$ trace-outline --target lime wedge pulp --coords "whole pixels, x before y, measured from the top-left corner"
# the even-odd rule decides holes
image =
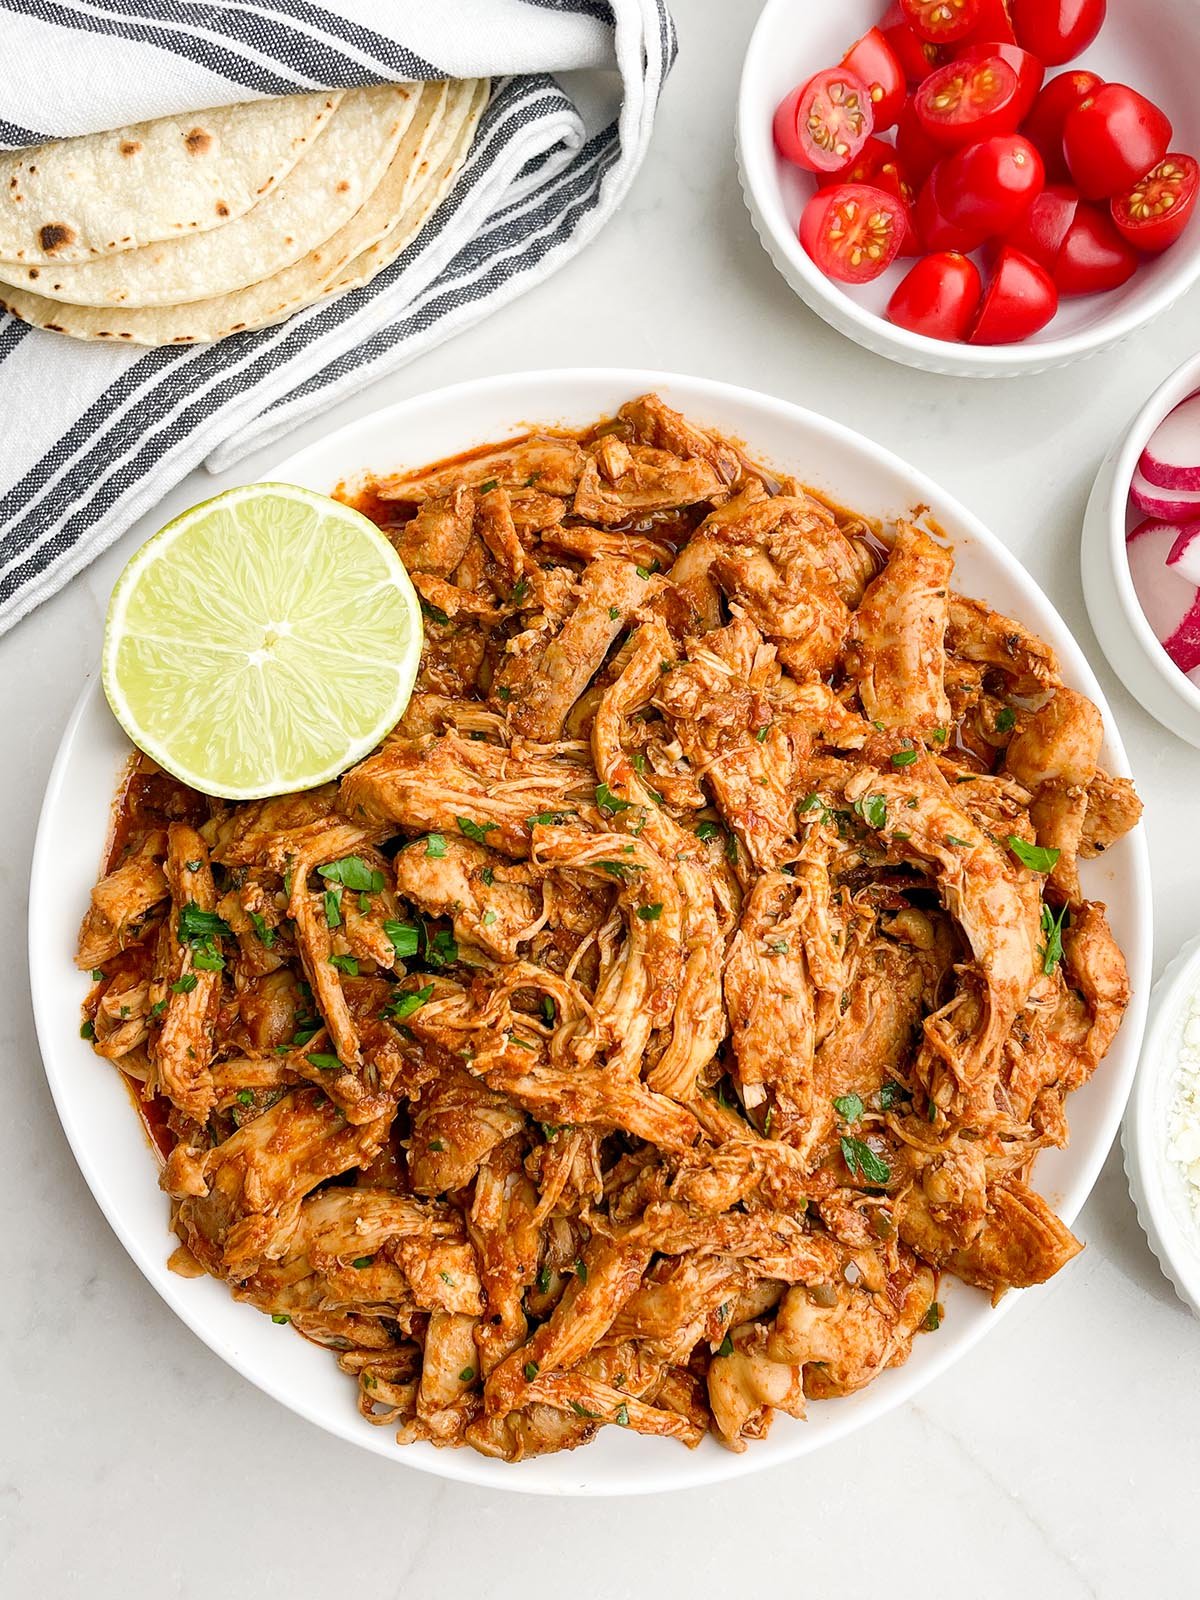
[[[132,557],[114,588],[107,615],[102,662],[103,686],[113,712],[134,743],[168,772],[209,795],[244,800],[309,788],[331,779],[372,749],[400,717],[410,697],[423,643],[419,599],[396,552],[373,522],[349,507],[296,485],[262,483],[229,490],[189,510],[157,533]]]

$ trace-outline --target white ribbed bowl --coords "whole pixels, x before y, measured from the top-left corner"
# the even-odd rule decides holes
[[[1188,942],[1165,970],[1152,992],[1141,1062],[1121,1134],[1125,1167],[1138,1218],[1163,1272],[1194,1315],[1200,1317],[1200,1226],[1190,1212],[1184,1177],[1167,1155],[1167,1129],[1177,1062],[1171,1046],[1189,996],[1200,988],[1200,940],[1200,936]]]
[[[743,65],[736,120],[737,161],[745,200],[758,235],[777,269],[802,301],[836,329],[881,356],[933,372],[968,377],[1033,374],[1093,355],[1123,340],[1164,312],[1200,278],[1200,220],[1195,220],[1175,246],[1141,268],[1127,284],[1110,293],[1066,300],[1048,328],[1016,345],[979,347],[930,339],[890,324],[882,314],[892,291],[913,262],[901,261],[873,283],[853,288],[825,278],[800,246],[796,231],[804,204],[814,190],[814,179],[777,157],[770,128],[776,105],[791,88],[824,67],[836,65],[852,43],[880,19],[884,0],[841,0],[836,6],[809,0],[768,0],[753,34]],[[1107,20],[1097,40],[1076,62],[1108,79],[1126,82],[1160,103],[1174,122],[1173,149],[1200,154],[1200,6],[1193,0],[1109,0]]]
[[[1081,572],[1084,597],[1093,629],[1117,676],[1152,716],[1184,740],[1200,748],[1200,689],[1173,664],[1149,624],[1137,596],[1129,568],[1126,541],[1130,484],[1142,451],[1163,418],[1185,398],[1200,389],[1200,355],[1186,361],[1147,400],[1124,433],[1112,446],[1098,473],[1085,514],[1081,551]]]

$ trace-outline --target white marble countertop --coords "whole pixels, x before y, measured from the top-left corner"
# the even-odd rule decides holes
[[[247,1385],[173,1318],[120,1248],[75,1168],[41,1074],[29,1005],[22,932],[30,855],[40,796],[66,714],[97,657],[104,604],[117,571],[153,527],[143,524],[0,644],[0,892],[8,931],[0,973],[0,1044],[6,1081],[0,1129],[0,1591],[16,1599],[356,1595],[523,1600],[533,1591],[590,1598],[759,1591],[926,1596],[945,1586],[979,1600],[1194,1592],[1195,1484],[1200,1478],[1200,1331],[1163,1280],[1139,1230],[1116,1151],[1077,1225],[1088,1247],[1051,1287],[1034,1291],[988,1340],[912,1404],[817,1456],[730,1486],[645,1502],[550,1502],[459,1487],[390,1465],[320,1433]],[[682,48],[649,158],[624,209],[598,241],[547,285],[304,431],[296,443],[378,405],[451,381],[531,366],[635,364],[729,379],[827,412],[908,457],[984,517],[1050,593],[1097,666],[1123,732],[1146,805],[1156,893],[1157,971],[1200,923],[1200,859],[1193,834],[1200,756],[1151,722],[1104,666],[1086,620],[1078,576],[1078,534],[1089,486],[1107,446],[1151,389],[1200,345],[1200,298],[1195,295],[1148,332],[1088,364],[1029,379],[974,383],[924,375],[869,356],[807,313],[777,276],[756,241],[736,187],[731,136],[737,69],[757,8],[743,0],[677,0]],[[221,482],[197,473],[164,501],[156,525]]]

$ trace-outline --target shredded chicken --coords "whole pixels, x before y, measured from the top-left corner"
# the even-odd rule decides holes
[[[357,1387],[361,1416],[405,1441],[468,1447],[509,1461],[584,1444],[605,1426],[739,1451],[812,1400],[848,1395],[907,1358],[916,1334],[940,1324],[939,1273],[997,1294],[1051,1277],[1081,1246],[1030,1182],[1038,1150],[1067,1142],[1065,1098],[1100,1066],[1130,998],[1126,965],[1080,868],[1138,822],[1137,795],[1103,770],[1097,708],[1060,682],[1053,652],[1018,623],[952,591],[953,554],[935,533],[906,520],[882,534],[747,460],[740,449],[646,394],[579,436],[535,435],[374,484],[365,498],[418,583],[428,616],[420,676],[402,723],[336,785],[236,806],[185,789],[139,757],[120,797],[113,846],[81,927],[78,962],[93,973],[83,1032],[132,1085],[161,1153],[181,1272],[222,1277],[236,1296],[330,1349]]]

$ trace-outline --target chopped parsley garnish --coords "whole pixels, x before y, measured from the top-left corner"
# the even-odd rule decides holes
[[[522,1038],[514,1032],[510,1031],[505,1035],[510,1043],[526,1050],[531,1051],[536,1051],[537,1045],[533,1042]]]
[[[834,1098],[832,1103],[839,1117],[848,1123],[857,1122],[862,1118],[865,1108],[862,1098],[856,1092],[847,1095]]]
[[[882,1086],[879,1092],[879,1105],[882,1110],[887,1110],[908,1096],[908,1092],[899,1084],[889,1081]]]
[[[309,1055],[305,1059],[320,1071],[342,1071],[342,1064],[338,1056],[334,1054],[317,1052]]]
[[[724,1337],[717,1351],[717,1355],[721,1357],[730,1357],[734,1352],[734,1347],[731,1334],[727,1332]]]
[[[286,1314],[273,1313],[271,1317],[273,1324],[282,1325],[290,1323],[290,1316]]]
[[[94,1040],[95,1036],[94,1023],[90,1020],[85,1020],[80,1027],[80,1038],[87,1040]]]
[[[239,1103],[244,1106],[249,1106],[253,1104],[253,1095],[251,1091],[247,1089],[242,1089],[237,1092],[236,1098]]]
[[[881,829],[886,825],[887,819],[886,797],[881,794],[869,794],[862,797],[854,803],[854,811],[866,821],[872,828]]]
[[[543,997],[542,1006],[543,1014],[547,1022],[553,1024],[556,1017],[556,1003],[552,996],[547,995]]]
[[[388,919],[383,922],[383,931],[393,945],[393,960],[410,958],[416,955],[419,945],[419,929],[414,925]]]
[[[614,605],[609,607],[609,616],[610,620],[618,620],[620,613],[619,607]]]
[[[102,981],[105,977],[105,973],[100,969],[92,969],[90,976],[93,983]]]
[[[425,853],[427,857],[438,859],[445,857],[446,853],[446,838],[439,833],[431,833],[426,836],[425,842],[426,846]]]
[[[352,1264],[353,1268],[360,1270],[364,1269],[372,1265],[374,1258],[373,1256],[363,1256],[353,1260]]]
[[[726,860],[732,865],[736,866],[739,860],[738,841],[735,835],[731,833],[727,838],[724,852]]]
[[[1061,853],[1059,849],[1030,844],[1015,834],[1010,834],[1006,840],[1012,852],[1023,865],[1031,870],[1045,874],[1050,873],[1058,862]]]
[[[457,961],[459,957],[459,950],[452,933],[442,929],[431,938],[426,937],[426,957],[435,966],[444,966]]]
[[[202,864],[202,860],[190,860],[185,863],[186,870],[190,873],[195,873],[201,870]]]
[[[475,1369],[471,1366],[467,1366],[459,1373],[459,1381],[465,1384],[469,1384],[473,1382],[475,1377]]]
[[[918,753],[916,749],[909,748],[894,752],[890,758],[891,764],[896,767],[906,767],[917,761]]]
[[[1015,710],[1010,707],[1004,707],[996,714],[995,727],[997,731],[1002,732],[1010,731],[1015,726],[1016,718]]]
[[[588,1272],[587,1267],[582,1259],[576,1259],[573,1269],[581,1284],[586,1285],[588,1281]]]
[[[478,490],[479,494],[486,494],[495,490],[498,486],[498,479],[492,478],[480,484]]]
[[[384,1018],[400,1021],[411,1015],[433,997],[434,989],[433,984],[428,984],[417,990],[404,993],[386,1007],[382,1014]]]
[[[717,824],[709,820],[702,820],[696,825],[695,832],[696,836],[703,841],[707,841],[719,837],[721,832]]]
[[[531,829],[535,826],[542,825],[560,824],[574,813],[566,812],[544,811],[531,816],[526,819],[527,826]]]
[[[493,822],[480,824],[465,816],[456,816],[456,821],[460,831],[464,836],[478,843],[485,843],[488,832],[495,830],[499,825]]]
[[[581,1418],[592,1420],[601,1420],[600,1414],[590,1410],[580,1402],[573,1399],[568,1399],[568,1406],[575,1415]]]
[[[625,881],[625,877],[628,872],[642,870],[640,866],[633,863],[625,863],[605,860],[595,862],[594,865],[600,870],[620,881]],[[632,851],[632,846],[628,847]]]
[[[934,743],[941,745],[945,744],[948,736],[948,731],[944,728],[936,728],[933,732],[931,737]]]
[[[220,971],[225,967],[224,958],[214,946],[214,938],[231,936],[231,928],[217,913],[205,911],[194,902],[188,902],[179,911],[177,935],[180,943],[189,946],[193,952],[193,965],[200,970]]]
[[[790,947],[787,939],[779,939],[769,942],[767,947],[770,953],[781,955],[788,953]]]
[[[317,867],[320,876],[330,882],[339,884],[354,891],[376,893],[384,888],[384,878],[381,871],[370,868],[358,855],[350,855]]]
[[[761,743],[766,741],[770,730],[768,725],[757,730],[754,736],[757,742]]]
[[[197,987],[198,980],[194,973],[184,974],[169,986],[172,993],[181,994],[189,993]]]
[[[328,959],[330,964],[346,976],[354,977],[358,975],[359,970],[357,961],[352,955],[344,954],[331,954]]]
[[[489,866],[486,866],[481,869],[480,874],[481,879],[484,884],[489,887],[494,886],[495,878],[493,869]]]
[[[607,783],[600,783],[595,790],[595,801],[601,812],[607,816],[613,816],[623,811],[631,808],[631,803],[622,800],[613,793]]]
[[[618,1426],[629,1426],[629,1416],[627,1404],[622,1402],[615,1411],[614,1416],[614,1420]]]
[[[536,1279],[536,1287],[540,1293],[545,1294],[549,1292],[551,1280],[550,1268],[544,1265],[538,1271]]]
[[[538,1364],[534,1361],[530,1360],[524,1364],[524,1375],[527,1381],[532,1382],[537,1376],[540,1370]]]
[[[442,625],[448,624],[450,619],[447,613],[421,596],[420,605],[423,615],[429,620]]]
[[[497,696],[503,702],[508,702],[511,698],[512,691],[510,687],[501,685],[497,689]]]
[[[268,925],[261,914],[254,912],[250,912],[249,917],[255,933],[261,944],[268,949],[272,948],[277,938],[277,930]]]
[[[483,913],[482,920],[482,926],[492,926],[497,920],[497,914],[494,910],[488,909]]]
[[[841,1151],[846,1165],[852,1176],[856,1176],[873,1185],[885,1185],[891,1177],[890,1168],[864,1141],[843,1135],[840,1140]]]
[[[511,602],[519,605],[527,597],[529,590],[529,584],[527,579],[522,576],[514,586],[511,595]]]
[[[941,1308],[938,1302],[934,1301],[930,1305],[923,1320],[925,1330],[930,1331],[937,1331],[940,1326],[942,1317]]]
[[[165,998],[156,1002],[151,1006],[150,1013],[150,1017],[159,1017],[165,1010],[168,1003]]]
[[[1041,916],[1041,930],[1046,941],[1045,946],[1039,947],[1042,957],[1042,971],[1047,976],[1053,975],[1063,957],[1062,936],[1063,927],[1068,918],[1068,907],[1064,904],[1056,917],[1049,905],[1043,905]]]
[[[650,569],[644,566],[639,565],[635,567],[636,574],[644,580],[648,579],[651,574]]]
[[[662,903],[653,903],[639,908],[637,914],[640,919],[647,922],[659,920],[663,909]]]
[[[949,834],[945,836],[945,842],[947,846],[969,848],[971,848],[970,841]]]
[[[340,909],[340,896],[338,890],[325,890],[323,898],[325,918],[329,929],[335,929],[341,926],[342,920]]]

